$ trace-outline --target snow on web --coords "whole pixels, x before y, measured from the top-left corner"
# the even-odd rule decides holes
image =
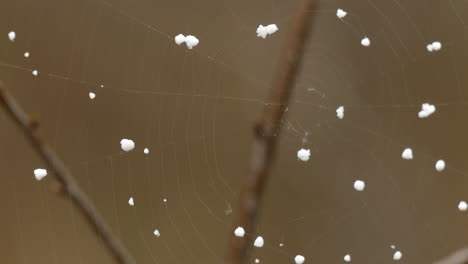
[[[391,263],[398,260],[426,264],[458,247],[457,240],[465,236],[466,198],[467,111],[465,67],[467,23],[466,2],[454,0],[438,5],[430,2],[422,11],[419,4],[408,1],[321,1],[313,37],[307,47],[304,62],[286,118],[281,121],[282,131],[277,160],[255,233],[231,230],[242,180],[245,174],[250,150],[252,124],[264,106],[270,105],[265,98],[281,46],[285,39],[294,5],[286,1],[247,1],[163,2],[87,0],[73,2],[45,1],[19,1],[2,8],[0,75],[27,109],[40,114],[41,130],[54,148],[61,154],[118,235],[141,263],[220,263],[229,233],[249,237],[255,245],[250,261],[264,263],[362,262]],[[108,259],[70,204],[61,202],[47,187],[53,180],[42,171],[33,172],[44,165],[31,158],[13,173],[7,194],[13,198],[14,227],[11,232],[17,254],[12,257],[19,263],[27,263],[36,258],[52,263],[92,263]],[[41,254],[30,250],[32,237],[44,240],[39,246]],[[40,208],[32,214],[38,221],[32,223],[29,208]],[[275,25],[280,30],[267,32],[267,25]]]

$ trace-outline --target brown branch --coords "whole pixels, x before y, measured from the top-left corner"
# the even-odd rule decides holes
[[[464,248],[455,252],[449,256],[441,260],[434,263],[432,264],[468,264],[468,248]]]
[[[238,221],[230,232],[230,237],[226,259],[226,264],[236,264],[245,263],[247,255],[251,248],[252,242],[250,238],[246,237],[240,238],[235,236],[233,232],[236,227],[241,226],[248,233],[252,232],[255,222],[257,212],[273,161],[276,145],[276,139],[280,131],[280,123],[285,113],[294,84],[303,53],[304,46],[309,32],[310,20],[313,13],[313,9],[314,5],[312,0],[302,0],[290,28],[289,35],[281,53],[276,74],[274,77],[270,91],[268,103],[265,107],[262,117],[255,127],[255,139],[251,156],[251,161],[249,173],[240,194],[239,215]]]
[[[8,114],[22,130],[31,145],[47,165],[54,173],[56,177],[63,186],[64,190],[68,193],[71,199],[80,211],[85,217],[91,227],[98,233],[113,256],[120,264],[134,264],[135,262],[133,258],[121,242],[112,232],[110,228],[105,222],[92,202],[80,188],[77,182],[70,172],[52,149],[46,145],[36,132],[36,124],[32,122],[24,111],[6,89],[3,83],[0,80],[0,103]]]

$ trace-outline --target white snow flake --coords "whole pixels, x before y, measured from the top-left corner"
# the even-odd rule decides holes
[[[120,143],[121,145],[122,150],[125,150],[123,151],[128,152],[134,149],[135,145],[135,144],[132,140],[126,139],[122,139]]]
[[[175,43],[178,45],[180,45],[186,41],[186,37],[182,34],[180,34],[176,36],[175,39]]]
[[[134,201],[133,197],[130,197],[128,203],[130,206],[134,206]]]
[[[34,170],[34,175],[36,179],[36,180],[40,181],[41,180],[45,177],[47,176],[47,170],[45,169],[41,169],[39,168]]]
[[[464,201],[460,201],[458,205],[459,212],[460,211],[466,211],[468,208],[468,204]]]
[[[12,31],[8,33],[8,37],[10,41],[13,41],[11,42],[15,41],[16,35],[17,34],[13,31]]]
[[[361,41],[361,45],[366,47],[370,46],[371,43],[369,38],[367,37],[363,38]]]
[[[264,246],[264,239],[260,236],[258,236],[254,242],[254,246],[260,248]]]
[[[348,254],[344,256],[344,261],[346,262],[350,262],[351,260],[351,256]]]
[[[241,227],[237,227],[234,232],[235,236],[239,237],[243,237],[245,234],[245,230]]]
[[[305,261],[305,257],[301,255],[296,255],[294,259],[296,264],[303,264]]]
[[[421,107],[421,111],[418,113],[418,117],[422,119],[422,118],[426,118],[434,113],[436,110],[435,106],[431,104],[427,103],[423,103]]]
[[[360,192],[364,190],[365,186],[365,182],[361,180],[356,180],[354,183],[354,188],[356,191],[360,191]]]
[[[340,19],[344,18],[347,14],[347,12],[341,9],[337,9],[336,16]]]
[[[402,158],[406,160],[412,160],[413,158],[413,153],[411,148],[406,148],[402,153]]]
[[[344,106],[341,106],[337,108],[336,111],[337,116],[339,119],[343,119],[344,117]]]
[[[188,49],[192,49],[193,48],[199,44],[199,41],[195,36],[189,35],[187,37],[186,35],[185,42],[186,44]]]
[[[160,237],[160,235],[161,235],[159,230],[157,229],[155,229],[154,232],[153,232],[156,237]]]
[[[432,45],[434,51],[438,51],[442,48],[442,44],[440,42],[436,41],[437,42],[433,42]]]
[[[396,251],[393,256],[393,260],[397,261],[401,259],[402,258],[402,254],[401,251]]]
[[[297,153],[298,160],[299,158],[300,160],[305,162],[309,160],[310,154],[310,149],[300,149]]]
[[[256,31],[257,35],[257,37],[260,37],[265,39],[268,33],[267,32],[266,27],[262,26],[264,25],[259,25]]]
[[[444,160],[438,160],[435,165],[436,170],[439,172],[443,171],[444,170],[446,165]]]
[[[266,25],[266,30],[268,34],[268,35],[272,35],[273,34],[279,30],[276,24],[271,24],[267,26]]]

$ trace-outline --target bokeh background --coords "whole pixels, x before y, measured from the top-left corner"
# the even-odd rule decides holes
[[[297,1],[259,0],[220,1],[216,0],[185,1],[135,0],[5,0],[0,3],[0,78],[29,114],[40,121],[40,133],[60,155],[111,226],[140,263],[221,263],[236,210],[240,186],[247,170],[252,140],[252,125],[261,113],[276,64]],[[312,36],[307,45],[304,62],[283,127],[278,154],[255,233],[247,235],[265,237],[265,247],[253,250],[250,261],[259,258],[262,263],[293,263],[295,254],[304,254],[307,263],[342,263],[344,255],[351,254],[353,263],[392,263],[393,245],[404,254],[401,263],[429,263],[468,244],[467,213],[457,211],[458,201],[468,199],[468,143],[467,58],[468,2],[462,0],[432,1],[391,0],[322,0],[315,14]],[[56,183],[52,174],[39,182],[34,179],[33,170],[44,166],[4,111],[0,111],[0,234],[0,263],[114,263],[112,259],[67,198],[55,194]],[[193,50],[174,44],[173,37],[179,33],[196,35],[201,43]],[[264,39],[257,38],[255,32],[258,25],[276,23],[280,31]],[[424,102],[434,103],[438,110],[427,119],[417,119],[417,113]],[[122,151],[119,142],[123,137],[135,140],[136,148],[127,154]],[[309,162],[298,161],[296,154],[300,148],[310,148],[312,153]],[[407,162],[400,157],[405,147],[413,148],[415,159]],[[365,192],[356,192],[352,186],[357,178],[367,182]],[[440,40],[442,48],[439,52],[429,53],[425,45]],[[439,158],[448,162],[445,171],[437,172],[433,167]],[[335,16],[337,7],[346,10],[349,14],[341,21]],[[343,104],[346,118],[339,120],[334,110]],[[366,48],[359,44],[364,36],[370,37],[371,46]],[[17,39],[12,43],[7,36],[13,29]],[[136,202],[133,208],[126,203],[131,195]],[[159,238],[153,235],[154,228],[162,232]],[[89,91],[96,94],[94,101],[88,98]],[[30,74],[35,68],[39,71],[38,77]],[[148,156],[143,153],[145,146],[151,150]],[[32,55],[28,58],[22,56],[27,50]]]

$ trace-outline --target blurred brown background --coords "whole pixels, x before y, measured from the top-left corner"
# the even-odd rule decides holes
[[[41,121],[40,132],[65,161],[118,235],[133,253],[139,263],[219,263],[224,254],[231,221],[235,219],[239,187],[246,172],[250,151],[252,122],[259,116],[296,1],[259,0],[226,1],[88,0],[4,1],[0,3],[0,77],[26,110]],[[458,201],[468,199],[467,81],[468,3],[464,1],[361,0],[357,1],[321,0],[314,24],[314,34],[307,46],[305,61],[283,129],[279,151],[256,232],[265,238],[265,247],[254,250],[251,259],[259,258],[262,263],[292,263],[296,254],[304,254],[307,263],[342,263],[344,254],[351,254],[354,263],[392,263],[393,245],[404,253],[401,263],[429,263],[468,243],[467,214],[457,211]],[[0,263],[114,263],[111,258],[69,201],[50,192],[55,182],[51,174],[39,183],[34,179],[33,170],[44,166],[8,117],[0,110],[0,205]],[[201,43],[193,50],[174,44],[173,37],[179,33],[196,35]],[[276,23],[281,30],[265,39],[257,38],[255,32],[258,25]],[[434,103],[438,111],[427,119],[416,118],[422,102]],[[137,147],[132,152],[122,153],[119,143],[122,138],[134,139]],[[297,160],[296,151],[303,147],[312,149],[311,160],[306,163]],[[415,160],[401,160],[401,151],[408,146],[413,148]],[[366,190],[360,193],[351,188],[355,179],[366,180]],[[427,53],[426,44],[441,40],[442,51]],[[446,159],[447,169],[439,173],[433,168],[437,159]],[[338,120],[334,109],[345,105],[345,119]],[[342,22],[335,15],[337,7],[349,12]],[[365,48],[359,44],[364,35],[370,38],[372,46]],[[11,43],[6,35],[12,30],[17,33],[16,41]],[[136,200],[133,208],[126,203],[131,195]],[[97,96],[92,102],[87,96],[92,90]],[[152,235],[155,228],[160,229],[161,237]],[[40,71],[37,78],[30,73],[33,69]],[[150,155],[142,154],[145,147],[150,149]],[[31,58],[22,57],[27,50]]]

